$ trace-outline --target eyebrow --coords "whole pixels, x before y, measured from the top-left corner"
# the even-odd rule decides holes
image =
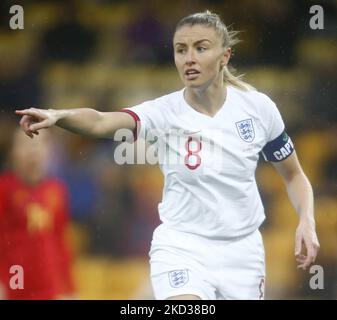
[[[213,42],[208,39],[202,39],[200,40],[199,40],[193,43],[193,45],[196,45],[202,42],[207,41],[211,43]],[[175,46],[180,45],[186,46],[186,43],[182,43],[178,42],[175,44]]]

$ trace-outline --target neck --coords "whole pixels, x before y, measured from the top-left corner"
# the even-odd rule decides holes
[[[35,172],[34,171],[27,173],[27,171],[24,171],[17,168],[17,169],[12,172],[15,172],[16,174],[25,184],[30,185],[35,185],[39,183],[43,180],[44,176],[44,173],[39,171]]]
[[[227,94],[227,90],[226,86],[222,83],[221,84],[212,86],[205,88],[195,88],[187,87],[185,91],[185,99],[187,103],[191,106],[197,111],[205,114],[210,116],[214,116],[223,105],[225,101]]]

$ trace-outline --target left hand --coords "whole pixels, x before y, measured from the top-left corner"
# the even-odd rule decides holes
[[[315,229],[315,225],[314,222],[307,221],[305,220],[301,220],[296,230],[295,243],[295,253],[296,261],[299,263],[298,268],[302,268],[304,270],[314,262],[317,256],[320,247],[319,243]]]

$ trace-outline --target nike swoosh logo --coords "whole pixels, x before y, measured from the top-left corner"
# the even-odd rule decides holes
[[[193,134],[200,132],[201,132],[201,130],[195,131],[190,131],[184,130],[183,133],[184,134],[188,135]]]

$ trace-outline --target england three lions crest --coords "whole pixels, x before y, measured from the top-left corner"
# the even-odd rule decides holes
[[[248,142],[248,143],[253,141],[255,137],[255,133],[252,119],[246,119],[235,123],[237,124],[236,125],[240,138],[246,142]]]
[[[169,272],[169,277],[170,285],[175,288],[178,288],[184,286],[189,280],[188,274],[188,270],[186,269],[182,270],[176,270]]]

